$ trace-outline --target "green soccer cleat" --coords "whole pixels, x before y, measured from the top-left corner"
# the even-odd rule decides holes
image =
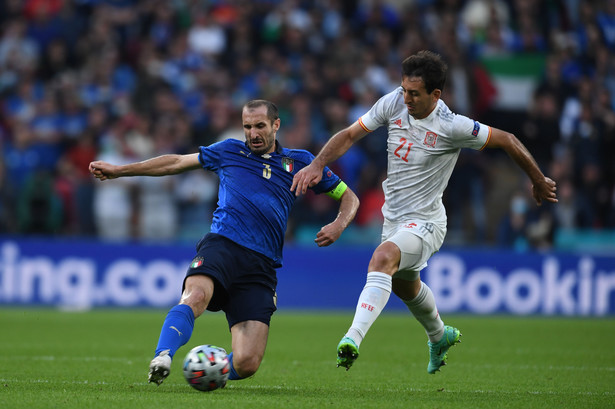
[[[347,371],[352,366],[354,362],[359,356],[359,348],[353,339],[346,336],[344,336],[337,346],[337,367],[345,367]]]
[[[447,353],[450,347],[460,342],[459,338],[462,335],[458,329],[450,326],[444,326],[444,333],[442,339],[438,342],[434,343],[428,342],[430,357],[430,359],[427,370],[429,374],[434,374],[441,369],[439,367],[446,365]]]

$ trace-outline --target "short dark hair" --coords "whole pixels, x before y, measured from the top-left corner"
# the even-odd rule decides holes
[[[402,77],[419,77],[423,80],[427,92],[430,93],[437,89],[443,90],[446,81],[447,71],[448,67],[439,54],[427,50],[423,50],[406,58],[402,63]]]
[[[267,117],[272,123],[279,118],[279,111],[277,106],[272,102],[267,100],[261,99],[255,99],[257,100],[252,100],[248,102],[244,105],[244,108],[249,109],[253,109],[257,108],[261,106],[267,106]]]

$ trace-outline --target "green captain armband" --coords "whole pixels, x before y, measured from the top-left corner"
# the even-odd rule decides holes
[[[340,182],[333,190],[326,192],[326,194],[336,200],[340,200],[341,197],[348,187],[347,186],[343,181],[340,181]]]

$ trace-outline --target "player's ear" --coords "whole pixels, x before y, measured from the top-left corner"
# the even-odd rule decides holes
[[[273,124],[273,129],[276,131],[278,131],[280,127],[281,121],[281,119],[279,118],[275,120]]]

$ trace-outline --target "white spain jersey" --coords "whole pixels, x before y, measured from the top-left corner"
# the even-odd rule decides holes
[[[388,165],[387,178],[383,183],[385,201],[382,211],[384,218],[393,222],[403,222],[415,220],[428,221],[446,229],[446,214],[442,201],[442,196],[459,155],[461,148],[483,149],[491,136],[491,128],[462,115],[454,114],[443,101],[439,100],[435,109],[428,117],[418,120],[409,115],[403,96],[403,91],[401,87],[379,99],[368,112],[359,119],[359,123],[366,131],[371,132],[382,126],[386,126],[388,130],[387,148],[388,156]]]

